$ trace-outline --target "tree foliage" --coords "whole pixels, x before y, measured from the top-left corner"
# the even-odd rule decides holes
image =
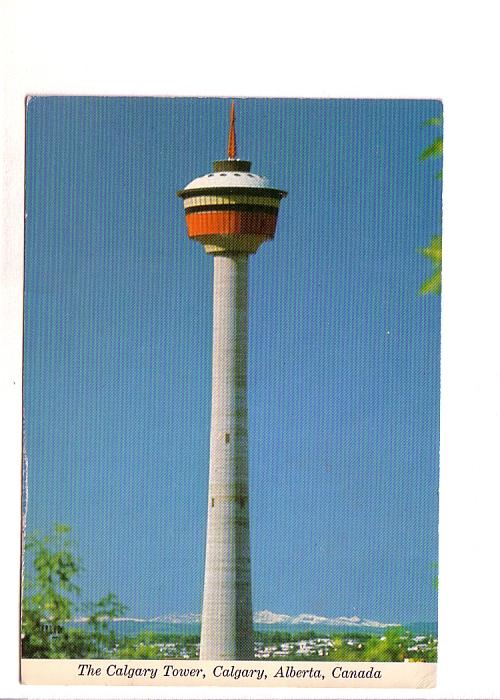
[[[404,642],[405,632],[403,628],[397,627],[389,629],[381,638],[373,636],[366,645],[364,652],[364,658],[368,661],[395,662],[399,662],[403,661],[406,655],[406,646]]]
[[[443,141],[442,137],[439,137],[434,140],[434,142],[424,149],[420,155],[419,160],[421,161],[425,160],[429,158],[434,158],[441,157],[443,153]]]
[[[25,568],[24,592],[22,604],[22,646],[23,656],[34,658],[47,658],[55,653],[55,640],[64,635],[64,622],[71,618],[73,606],[71,594],[78,594],[79,590],[73,579],[80,569],[80,562],[71,554],[68,537],[69,527],[56,524],[53,536],[40,537],[37,533],[30,534],[26,537],[25,546],[26,557],[31,560],[33,575],[27,574]]]
[[[441,292],[441,275],[442,253],[442,238],[440,234],[432,237],[428,247],[420,248],[419,251],[432,262],[434,270],[431,276],[424,281],[420,289],[420,294],[427,294],[431,293],[438,294]]]
[[[22,652],[23,658],[82,658],[97,657],[108,652],[114,641],[114,636],[109,627],[109,622],[118,615],[124,613],[124,608],[113,593],[81,610],[78,601],[80,590],[74,580],[82,568],[80,561],[72,552],[69,526],[57,524],[51,535],[42,536],[38,533],[27,534],[25,542],[26,563],[25,561],[21,628]],[[84,628],[75,628],[70,625],[76,614],[88,613]]]
[[[432,294],[440,294],[441,290],[442,243],[442,239],[441,235],[435,235],[428,246],[418,250],[433,263],[433,273],[423,283],[420,288],[421,295]],[[443,154],[443,137],[441,133],[432,143],[421,152],[419,159],[421,162],[430,159],[441,158]],[[432,117],[424,122],[423,126],[428,127],[442,127],[443,121],[442,117]],[[442,169],[437,174],[438,178],[442,179]]]

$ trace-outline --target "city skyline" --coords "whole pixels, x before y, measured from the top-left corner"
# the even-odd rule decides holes
[[[439,297],[420,297],[417,290],[430,269],[418,252],[440,228],[440,187],[434,163],[420,164],[417,157],[434,135],[422,122],[442,113],[439,102],[414,100],[247,100],[238,100],[238,151],[260,173],[294,193],[294,202],[281,212],[277,238],[251,261],[249,382],[251,513],[254,608],[331,616],[350,615],[392,622],[436,618],[433,562],[437,561],[437,507],[439,376]],[[25,404],[29,483],[28,527],[47,531],[53,522],[68,522],[86,570],[79,582],[89,599],[112,590],[136,614],[199,611],[201,600],[208,463],[211,339],[211,271],[203,252],[185,239],[182,208],[174,195],[180,184],[204,173],[225,152],[227,99],[32,98],[28,107],[27,150],[25,338]]]

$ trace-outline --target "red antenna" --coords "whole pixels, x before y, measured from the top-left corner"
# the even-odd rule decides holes
[[[230,117],[230,125],[228,141],[228,158],[233,161],[236,157],[236,145],[235,122],[235,110],[234,99],[231,104]]]

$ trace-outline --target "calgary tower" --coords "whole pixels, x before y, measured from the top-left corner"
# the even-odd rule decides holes
[[[253,642],[249,521],[247,392],[248,258],[257,251],[261,244],[273,238],[281,199],[286,196],[286,192],[270,187],[266,178],[250,172],[251,162],[236,158],[235,111],[233,102],[231,106],[227,159],[214,162],[212,172],[190,182],[178,195],[183,199],[189,238],[201,243],[214,260],[212,396],[207,534],[200,658],[207,660],[241,660],[254,658]]]

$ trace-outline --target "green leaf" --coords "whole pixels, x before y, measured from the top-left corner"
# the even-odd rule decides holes
[[[426,257],[432,262],[434,269],[433,274],[425,280],[420,288],[420,295],[433,294],[440,294],[441,290],[441,276],[442,254],[442,237],[438,235],[432,237],[430,244],[427,247],[418,249],[420,253]]]
[[[76,598],[81,592],[73,580],[82,569],[79,559],[73,554],[68,536],[70,526],[58,524],[50,535],[43,537],[38,533],[26,534],[26,550],[29,560],[25,575],[22,602],[22,653],[25,658],[82,658],[93,655],[97,658],[112,646],[113,631],[109,629],[110,621],[124,612],[125,608],[113,593],[105,596],[91,607],[91,614],[88,619],[89,627],[88,632],[68,629],[66,624],[73,616],[76,609]]]
[[[434,264],[440,268],[442,260],[442,235],[437,235],[432,237],[430,244],[424,248],[419,248],[418,251],[430,259]]]
[[[424,281],[420,288],[420,294],[423,295],[434,293],[432,294],[440,294],[441,290],[441,269],[434,271],[433,275]]]
[[[426,160],[430,158],[437,158],[443,156],[443,138],[438,136],[432,144],[423,150],[419,157],[419,160],[422,161]]]
[[[423,126],[425,127],[430,126],[441,126],[443,123],[443,117],[441,116],[435,116],[437,117],[432,117],[423,122]]]

